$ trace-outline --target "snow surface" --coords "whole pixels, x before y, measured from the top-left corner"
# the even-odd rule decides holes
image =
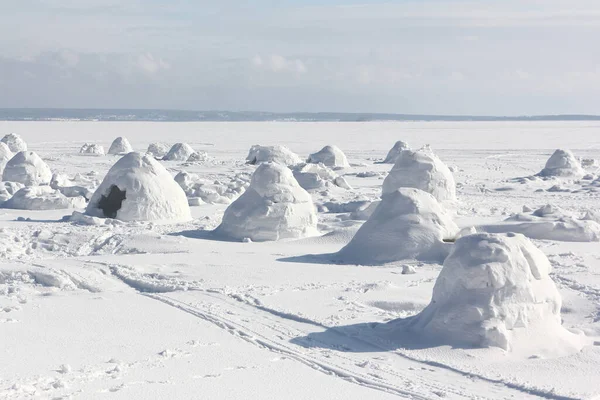
[[[103,197],[107,198],[114,186],[123,192],[122,202],[113,218],[124,221],[155,221],[159,222],[170,221],[174,222],[189,220],[191,216],[187,200],[183,191],[163,166],[151,156],[132,152],[122,157],[110,170],[92,197],[86,209],[86,214],[96,217],[108,217],[102,208]]]
[[[120,155],[129,153],[133,151],[133,149],[127,138],[123,137],[117,137],[112,143],[108,151],[108,154],[113,155]]]
[[[300,164],[302,161],[299,156],[283,145],[266,146],[256,145],[252,145],[246,158],[247,163],[254,165],[266,162],[274,162],[289,166]]]
[[[557,148],[569,148],[580,158],[600,160],[600,122],[526,122],[202,123],[90,122],[56,121],[52,122],[0,122],[0,132],[18,132],[56,173],[50,186],[73,192],[82,188],[93,193],[117,159],[113,157],[83,157],[77,155],[83,140],[108,146],[118,133],[128,137],[135,148],[147,149],[150,143],[182,141],[212,156],[203,163],[162,162],[171,177],[185,170],[205,193],[231,202],[243,193],[256,167],[242,162],[253,143],[287,146],[302,155],[308,155],[323,143],[335,143],[344,149],[351,166],[336,172],[354,189],[348,190],[331,185],[309,192],[318,211],[318,228],[322,236],[255,243],[216,240],[211,232],[220,224],[228,203],[197,201],[189,221],[164,224],[93,217],[82,214],[63,219],[71,210],[0,210],[0,398],[147,399],[339,399],[594,399],[600,395],[598,376],[600,358],[600,300],[600,249],[597,242],[529,239],[545,255],[553,268],[549,274],[562,298],[561,327],[587,342],[580,351],[561,340],[553,348],[529,346],[526,340],[511,340],[510,352],[497,347],[457,346],[424,338],[422,332],[399,329],[429,305],[442,264],[407,259],[378,266],[342,265],[330,256],[352,241],[370,208],[377,207],[391,165],[378,163],[401,134],[416,149],[430,142],[456,179],[455,223],[461,228],[520,223],[505,220],[514,216],[558,222],[559,215],[583,221],[596,221],[600,191],[597,167],[587,163],[584,178],[534,177]],[[23,186],[2,181],[0,199],[7,200]],[[557,184],[566,191],[548,191]],[[544,334],[531,337],[544,343]],[[542,217],[532,215],[543,207]],[[556,216],[547,213],[549,203]]]
[[[52,173],[49,167],[35,152],[29,151],[20,151],[11,158],[6,165],[3,172],[3,181],[16,182],[28,186],[45,185],[49,184],[52,177]]]
[[[431,194],[439,201],[454,201],[456,198],[456,184],[452,173],[446,165],[433,153],[429,147],[426,147],[416,151],[408,150],[402,150],[399,154],[395,163],[389,174],[384,180],[382,190],[383,194],[394,192],[399,188],[408,187],[419,189]]]
[[[335,257],[344,263],[368,265],[385,263],[409,259],[416,259],[442,262],[449,253],[450,245],[444,243],[444,239],[453,239],[458,232],[458,228],[449,215],[431,194],[418,189],[408,188],[401,188],[395,191],[384,194],[381,201],[368,219],[360,228],[350,242]]]
[[[294,177],[290,169],[283,165],[269,162],[260,164],[254,173],[248,189],[226,209],[221,223],[215,232],[218,236],[239,240],[248,239],[255,241],[269,241],[292,238],[300,238],[316,234],[317,217],[315,208],[310,194],[301,187]]]
[[[336,146],[327,145],[317,152],[309,155],[307,163],[319,164],[320,163],[326,166],[331,167],[342,168],[346,168],[350,166],[346,156],[341,149]]]

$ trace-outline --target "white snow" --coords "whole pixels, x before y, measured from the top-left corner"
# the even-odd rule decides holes
[[[67,197],[58,190],[53,189],[49,186],[28,186],[19,190],[8,200],[1,205],[5,208],[27,210],[48,210],[74,208],[82,208],[86,207],[86,202],[84,197]]]
[[[215,232],[220,236],[240,240],[248,238],[254,241],[268,241],[292,238],[300,238],[316,234],[317,215],[311,196],[297,182],[290,169],[283,165],[276,163],[262,163],[254,173],[248,189],[226,209],[221,223]]]
[[[451,218],[433,196],[419,189],[407,188],[403,188],[384,194],[381,201],[369,218],[356,233],[348,245],[339,251],[335,258],[347,263],[368,265],[384,263],[408,259],[418,259],[441,262],[449,252],[449,245],[444,243],[444,239],[453,239],[458,231],[458,228]]]
[[[570,150],[557,149],[548,160],[544,168],[538,175],[542,177],[582,177],[585,173],[580,163]]]
[[[7,145],[3,142],[0,142],[0,175],[2,174],[5,167],[7,163],[14,155]]]
[[[319,164],[320,163],[324,165],[329,167],[342,168],[346,168],[350,166],[346,156],[341,149],[336,146],[327,145],[317,152],[309,155],[307,163]]]
[[[196,152],[189,144],[185,143],[175,143],[163,158],[163,160],[168,161],[186,161]]]
[[[400,154],[403,150],[410,150],[410,148],[407,143],[406,143],[402,141],[397,141],[394,145],[389,151],[386,157],[382,163],[389,164],[395,164]]]
[[[113,155],[120,155],[129,153],[133,151],[133,149],[127,138],[123,137],[117,137],[112,143],[108,151],[108,154]]]
[[[305,163],[307,164],[298,164],[292,167],[293,175],[301,186],[306,190],[321,190],[330,186],[335,186],[350,190],[351,188],[347,181],[341,176],[334,172],[333,170],[322,164]]]
[[[433,153],[429,147],[426,147],[416,151],[408,150],[404,150],[400,152],[394,165],[389,174],[384,180],[382,190],[383,194],[394,192],[399,188],[407,187],[419,189],[431,194],[439,201],[452,201],[456,200],[456,184],[452,173],[444,163]]]
[[[189,220],[191,216],[187,200],[183,191],[163,166],[151,156],[135,152],[131,152],[122,157],[108,172],[104,179],[93,195],[86,209],[86,214],[96,217],[108,217],[125,221],[142,221],[173,222]]]
[[[4,136],[0,141],[1,142],[6,144],[9,148],[12,153],[15,153],[23,151],[27,151],[28,149],[26,142],[21,138],[21,136],[15,133],[11,133]]]
[[[45,185],[49,184],[52,177],[52,172],[48,166],[35,152],[29,151],[20,151],[11,158],[6,165],[3,172],[3,180],[7,181],[20,183],[26,186],[30,186]]]
[[[167,144],[159,142],[155,142],[149,144],[146,152],[152,156],[158,159],[162,159],[168,152],[170,148]]]
[[[582,348],[582,339],[563,328],[560,314],[562,299],[550,276],[551,266],[548,258],[525,237],[517,234],[491,234],[483,233],[465,236],[457,240],[451,253],[446,260],[434,286],[431,303],[411,321],[411,328],[423,335],[429,336],[454,346],[493,346],[508,350],[516,347],[534,352],[544,349],[557,354],[578,351]]]
[[[299,156],[286,147],[281,145],[268,146],[252,145],[246,158],[246,163],[254,165],[266,162],[274,162],[289,166],[293,166],[302,163],[302,161]]]
[[[90,155],[100,156],[105,155],[105,151],[103,146],[93,143],[85,143],[80,149],[79,153],[81,154]]]

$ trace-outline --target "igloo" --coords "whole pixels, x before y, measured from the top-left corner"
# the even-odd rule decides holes
[[[85,208],[86,202],[84,197],[67,197],[58,190],[53,189],[49,186],[29,186],[19,190],[8,200],[2,206],[3,208],[29,210],[48,210],[74,208]]]
[[[85,143],[80,149],[79,153],[85,155],[89,155],[100,156],[105,155],[105,151],[103,146],[91,143]]]
[[[15,133],[11,133],[4,136],[1,140],[1,142],[5,143],[9,148],[12,153],[15,153],[23,151],[27,151],[28,148],[26,143],[21,137],[21,136]]]
[[[106,217],[126,221],[154,221],[161,222],[190,220],[191,216],[187,199],[184,192],[164,167],[152,157],[135,152],[131,152],[122,157],[108,172],[103,181],[93,195],[86,210],[86,214],[95,217]]]
[[[0,142],[0,176],[1,176],[5,167],[8,162],[14,155],[6,143],[2,142]]]
[[[50,183],[52,176],[52,172],[48,166],[35,152],[27,151],[20,151],[11,158],[6,165],[3,172],[3,181],[7,181],[20,183],[26,186],[46,185]]]
[[[126,137],[117,137],[112,143],[109,149],[108,154],[113,155],[120,155],[129,153],[133,151],[133,149]]]
[[[247,238],[256,241],[264,241],[306,237],[317,233],[317,219],[315,207],[310,194],[303,189],[294,178],[290,169],[283,165],[276,163],[262,163],[253,174],[249,188],[225,210],[221,225],[215,230],[215,234],[231,239],[242,240]]]
[[[419,189],[431,194],[439,201],[451,201],[456,200],[456,184],[452,173],[446,165],[427,147],[416,151],[408,150],[403,150],[399,155],[396,162],[388,175],[383,182],[382,191],[384,194],[396,191],[398,188],[407,187]]]
[[[552,343],[547,347],[553,347],[562,340],[571,341],[577,337],[561,326],[561,297],[549,274],[552,266],[546,256],[523,235],[511,233],[501,234],[480,233],[462,237],[457,240],[451,253],[446,260],[434,286],[431,303],[420,313],[410,320],[411,329],[451,345],[474,347],[499,347],[506,350],[522,345],[526,348]]]
[[[582,177],[585,173],[579,161],[578,161],[570,150],[557,149],[547,161],[544,169],[538,173],[538,176],[545,177]]]
[[[148,147],[146,153],[154,157],[160,159],[162,158],[166,155],[169,150],[169,146],[163,143],[150,143]]]
[[[302,161],[299,156],[286,147],[281,145],[269,146],[253,145],[250,149],[246,159],[247,163],[255,165],[266,162],[273,162],[289,166],[291,166],[302,163]]]
[[[294,176],[304,190],[319,190],[327,187],[328,186],[335,186],[347,189],[352,189],[345,179],[344,177],[338,175],[328,167],[321,164],[314,164],[309,163],[305,164],[299,164],[291,168]]]
[[[186,161],[196,152],[189,144],[185,143],[175,143],[168,152],[163,158],[163,160],[168,161]]]
[[[389,151],[386,157],[382,163],[393,164],[395,164],[400,154],[403,150],[410,150],[408,144],[402,141],[397,141],[394,145]]]
[[[336,259],[348,264],[360,264],[367,265],[380,264],[407,259],[415,259],[440,262],[446,257],[449,251],[449,245],[443,240],[452,240],[459,230],[457,226],[434,197],[430,194],[418,189],[410,188],[401,188],[393,192],[385,193],[367,221],[360,228],[350,242],[335,255]]]
[[[322,148],[319,152],[311,154],[307,159],[307,163],[317,164],[321,163],[326,166],[330,167],[339,168],[346,168],[350,166],[344,153],[336,146],[329,146],[329,145]]]

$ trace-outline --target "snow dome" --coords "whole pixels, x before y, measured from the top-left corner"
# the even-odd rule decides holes
[[[249,153],[246,159],[247,163],[255,165],[266,162],[273,162],[289,166],[291,166],[302,163],[302,161],[299,156],[286,147],[281,145],[267,146],[253,145],[249,151]]]
[[[393,164],[395,164],[397,160],[400,153],[404,150],[408,150],[410,149],[407,143],[406,143],[402,141],[397,141],[394,145],[389,151],[386,157],[382,163]]]
[[[586,173],[581,166],[580,162],[578,161],[570,150],[557,149],[547,161],[545,167],[538,175],[542,177],[580,177]]]
[[[7,181],[20,183],[26,186],[46,185],[50,183],[52,176],[52,172],[48,166],[35,152],[27,151],[19,151],[14,157],[9,160],[4,169],[3,174],[3,180]]]
[[[96,155],[100,156],[105,154],[105,151],[103,146],[91,143],[85,143],[80,149],[79,153],[81,154],[88,155]]]
[[[86,214],[96,217],[105,217],[117,219],[124,221],[178,221],[189,220],[191,216],[187,199],[184,192],[164,167],[152,157],[135,152],[131,152],[123,157],[113,165],[91,199],[86,210]]]
[[[494,346],[508,350],[519,344],[520,340],[529,341],[528,347],[551,341],[553,346],[558,341],[572,339],[576,337],[561,326],[561,297],[549,274],[552,266],[546,256],[524,236],[512,233],[502,234],[479,233],[463,237],[457,240],[451,253],[445,261],[434,287],[431,303],[411,321],[411,328],[425,334],[439,339],[449,344],[482,347]]]
[[[17,133],[11,133],[4,136],[1,140],[1,142],[5,143],[9,148],[11,152],[16,153],[22,151],[27,151],[27,144]]]
[[[448,244],[444,243],[444,239],[453,239],[458,231],[458,227],[433,196],[421,190],[412,188],[401,188],[393,192],[385,193],[367,221],[363,224],[349,243],[336,254],[336,258],[346,263],[372,265],[408,259],[417,259],[441,262],[449,252]]]
[[[396,191],[398,188],[407,187],[419,189],[431,194],[439,201],[456,200],[456,186],[454,178],[448,167],[427,147],[416,151],[408,150],[401,151],[392,169],[384,181],[382,190],[384,194]]]
[[[5,142],[0,142],[0,176],[1,176],[5,167],[8,162],[14,155]]]
[[[150,143],[148,147],[146,153],[156,158],[162,158],[166,155],[169,150],[169,146],[163,143]]]
[[[195,151],[189,144],[185,143],[175,143],[168,152],[163,158],[163,160],[168,161],[187,161],[190,157]]]
[[[109,149],[108,154],[115,155],[127,154],[133,151],[133,149],[128,140],[124,137],[117,137],[112,143]]]
[[[335,146],[326,146],[318,152],[311,154],[308,158],[307,163],[317,164],[321,163],[326,166],[330,167],[334,167],[345,168],[350,166],[345,155],[342,150]]]
[[[331,186],[335,186],[347,189],[352,189],[343,176],[340,176],[328,167],[322,164],[299,164],[291,167],[294,176],[303,189],[308,190],[319,190]]]
[[[263,163],[256,170],[253,175],[248,189],[226,209],[220,226],[215,230],[216,234],[233,239],[241,240],[248,238],[254,241],[263,241],[305,237],[316,233],[317,217],[311,196],[297,182],[290,169],[283,165],[276,163]]]

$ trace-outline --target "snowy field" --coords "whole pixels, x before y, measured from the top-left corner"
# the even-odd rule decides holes
[[[145,153],[150,143],[187,143],[202,156],[194,161],[159,161],[173,176],[187,170],[200,184],[195,195],[188,194],[193,220],[177,223],[128,222],[94,223],[87,219],[62,219],[81,209],[37,210],[0,209],[0,399],[38,398],[59,399],[346,399],[589,399],[600,398],[600,235],[600,179],[600,133],[600,122],[446,122],[292,123],[0,122],[0,137],[15,131],[64,181],[93,192],[121,156],[78,153],[85,143],[101,144],[106,151],[117,136],[126,137],[135,151]],[[448,206],[459,229],[478,226],[477,231],[525,233],[548,258],[553,269],[550,274],[562,298],[562,325],[583,347],[564,345],[548,331],[527,331],[532,347],[518,346],[508,352],[498,347],[477,348],[434,342],[403,334],[396,320],[416,315],[428,305],[442,264],[406,260],[371,266],[338,263],[333,255],[348,243],[365,220],[356,213],[381,196],[382,182],[394,164],[379,164],[398,139],[415,149],[428,144],[454,174],[457,200]],[[306,238],[259,242],[217,240],[210,232],[218,226],[229,203],[242,193],[256,167],[245,163],[251,145],[285,145],[303,160],[326,145],[337,145],[346,155],[350,166],[335,171],[351,188],[329,183],[310,192],[318,211],[317,233]],[[537,177],[554,150],[569,149],[583,162],[584,177]]]

